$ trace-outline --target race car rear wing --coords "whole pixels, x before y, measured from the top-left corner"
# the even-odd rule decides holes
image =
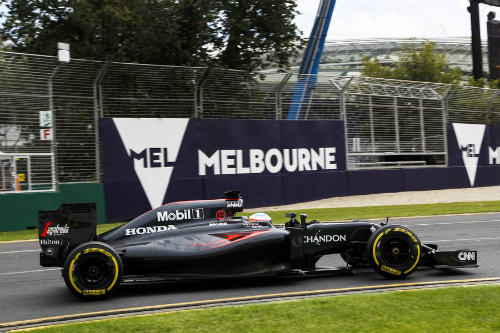
[[[96,214],[96,203],[76,203],[72,204],[62,204],[58,210],[44,211],[39,211],[39,240],[41,248],[40,259],[41,266],[47,267],[64,265],[65,260],[70,251],[78,245],[96,238],[97,219]]]

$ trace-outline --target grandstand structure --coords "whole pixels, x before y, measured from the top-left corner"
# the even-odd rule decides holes
[[[448,61],[452,67],[459,67],[466,78],[472,74],[472,63],[471,42],[470,37],[457,37],[455,38],[434,38],[422,39],[418,38],[404,39],[390,38],[368,39],[336,40],[327,41],[324,49],[319,71],[319,74],[331,74],[343,76],[357,76],[361,73],[363,59],[366,57],[377,58],[381,63],[388,64],[394,63],[399,59],[399,55],[409,47],[413,46],[419,49],[426,42],[430,41],[434,43],[437,51],[445,54]],[[482,46],[484,63],[488,64],[487,53],[487,42],[483,41]],[[301,57],[299,56],[291,69],[295,72],[298,71]]]

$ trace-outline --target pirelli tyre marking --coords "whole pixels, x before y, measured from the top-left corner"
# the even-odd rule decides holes
[[[388,267],[384,265],[381,265],[380,268],[382,271],[398,276],[400,276],[402,272],[398,270]]]
[[[403,277],[411,273],[417,266],[421,255],[420,242],[412,231],[404,227],[395,226],[397,227],[386,227],[378,230],[373,236],[375,238],[373,242],[371,251],[372,261],[374,265],[374,269],[381,274],[386,276],[389,275],[395,277]],[[411,260],[406,263],[400,263],[400,265],[394,266],[381,259],[382,255],[382,249],[380,248],[384,242],[389,242],[398,238],[400,243],[405,246],[405,242],[404,238],[408,241],[408,250],[409,252],[408,259]],[[401,250],[397,245],[393,249],[395,256],[399,255]],[[400,237],[401,233],[406,237]],[[401,265],[403,269],[398,269]]]
[[[99,296],[104,295],[113,288],[117,281],[119,274],[119,268],[118,263],[113,255],[107,251],[103,249],[99,248],[88,248],[83,251],[78,253],[71,262],[69,269],[69,279],[71,284],[76,291],[81,294],[85,296]],[[114,277],[110,285],[105,289],[87,289],[81,290],[76,284],[74,280],[74,271],[75,265],[82,254],[92,253],[90,252],[97,252],[101,253],[105,255],[113,261],[114,267]]]

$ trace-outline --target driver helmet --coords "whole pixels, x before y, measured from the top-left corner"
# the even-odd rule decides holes
[[[248,220],[250,222],[272,222],[272,218],[268,215],[266,213],[260,212],[251,215]]]

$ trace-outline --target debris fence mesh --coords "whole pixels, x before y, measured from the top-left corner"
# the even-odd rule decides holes
[[[68,63],[60,63],[56,57],[5,52],[0,52],[0,163],[2,176],[1,191],[5,192],[20,186],[15,172],[26,169],[26,179],[20,183],[31,190],[54,189],[56,183],[100,181],[99,119],[103,117],[215,118],[262,119],[289,119],[299,109],[299,119],[313,120],[344,120],[346,134],[348,165],[349,169],[376,167],[411,167],[427,165],[446,165],[446,123],[451,122],[488,124],[500,122],[500,90],[442,84],[328,75],[300,75],[284,71],[253,73],[236,70],[107,62],[73,59]],[[40,123],[41,111],[51,111],[53,116],[51,127],[42,127]],[[48,128],[52,140],[42,140],[43,132]]]

